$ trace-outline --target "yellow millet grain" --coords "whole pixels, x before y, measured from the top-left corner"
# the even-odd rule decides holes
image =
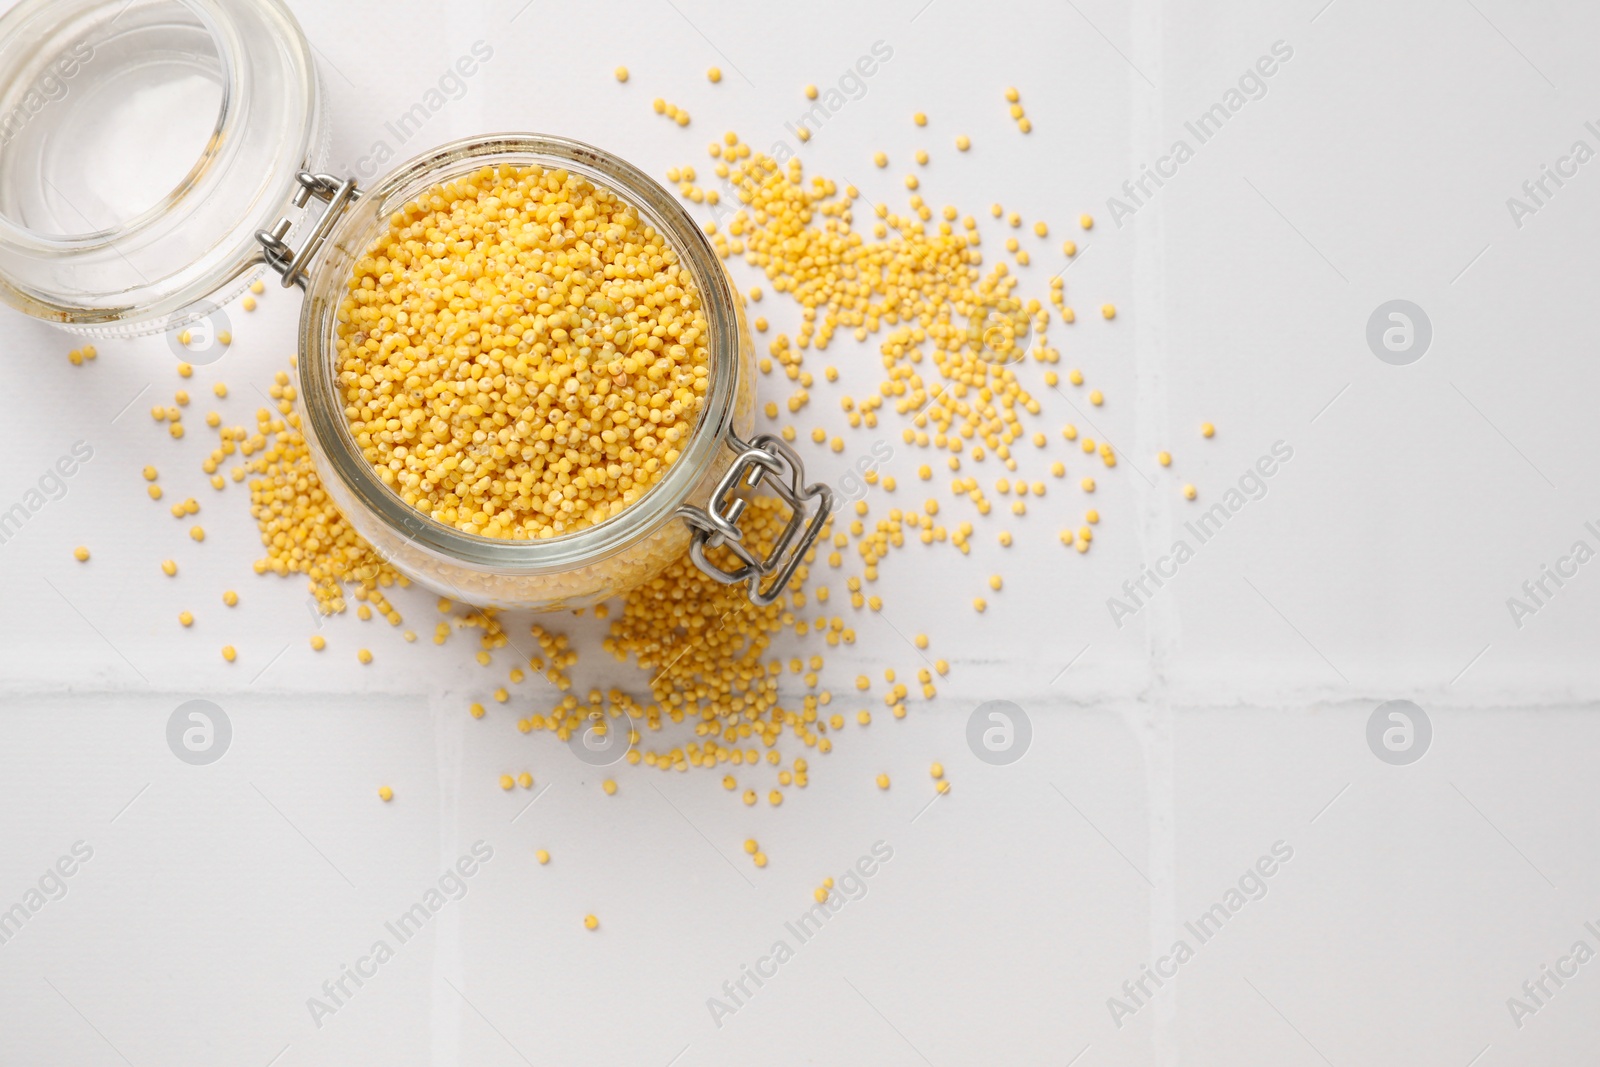
[[[729,136],[716,154],[717,170],[741,208],[705,231],[723,259],[739,255],[766,274],[768,288],[799,303],[801,328],[773,338],[762,363],[801,385],[800,398],[813,383],[801,368],[807,349],[825,349],[841,328],[859,340],[876,335],[885,375],[876,395],[848,399],[844,410],[874,427],[881,408],[891,405],[904,418],[906,443],[946,451],[950,470],[960,471],[963,451],[975,462],[1000,463],[1012,474],[1019,494],[1044,495],[1042,482],[1027,486],[1009,447],[1040,435],[1021,421],[1040,414],[1039,404],[1021,383],[1026,358],[1052,365],[1060,360],[1044,333],[1050,317],[1037,300],[1024,303],[1013,295],[1018,282],[1003,263],[985,271],[974,225],[951,227],[953,208],[931,225],[933,211],[915,195],[908,215],[860,202],[858,191],[804,175],[797,160],[782,165]],[[764,751],[776,768],[779,741],[786,733],[819,752],[828,753],[845,716],[827,717],[820,658],[793,667],[795,691],[780,688],[790,636],[816,635],[832,647],[856,640],[841,616],[828,616],[825,590],[807,591],[804,567],[778,602],[764,609],[750,604],[742,588],[716,584],[685,558],[621,599],[612,613],[606,651],[641,670],[651,692],[637,700],[620,690],[575,692],[567,674],[579,657],[565,636],[531,628],[540,650],[528,663],[564,693],[548,712],[515,719],[520,732],[548,731],[565,741],[588,723],[628,732],[628,762],[664,770],[715,769],[729,793],[753,807],[767,788],[769,804],[781,805],[786,789],[805,787],[804,771],[777,771],[777,788],[746,780]],[[343,610],[341,583],[361,583],[355,594],[387,614],[379,588],[398,580],[340,521],[315,480],[293,410],[294,392],[283,375],[271,393],[279,409],[257,413],[257,431],[221,430],[225,447],[242,451],[254,474],[273,481],[252,497],[275,527],[262,568],[312,575],[326,610]],[[429,373],[451,386],[423,398],[410,426],[396,413],[400,435],[412,434],[401,456],[385,410],[370,447],[384,446],[396,491],[404,494],[406,472],[424,476],[406,462],[437,418],[445,427],[432,444],[456,443],[455,430],[475,425],[484,435],[475,465],[485,452],[500,472],[518,466],[527,438],[504,439],[480,397],[516,378],[514,350],[529,331],[482,334],[469,356],[448,364],[465,372],[446,379],[440,368],[454,357],[448,352]],[[876,581],[878,564],[909,537],[949,543],[966,552],[973,525],[934,526],[938,505],[875,512],[862,500],[832,547],[845,549],[854,538],[862,570],[846,577],[846,592],[855,611],[869,605],[862,581]],[[418,347],[407,333],[393,344],[401,308],[391,305],[390,333],[373,332],[350,357],[388,370],[373,377],[366,403],[374,404],[405,391],[408,378],[389,377],[385,394],[379,381]],[[780,532],[785,516],[778,504],[761,497],[752,503],[741,524],[758,553]],[[568,343],[585,328],[592,347],[610,341],[596,325],[609,314],[586,295],[578,322],[566,325]],[[991,509],[975,477],[956,481],[954,507],[968,498],[984,516]],[[487,649],[506,643],[491,612],[480,622],[457,618],[456,625],[482,625]],[[1002,337],[1030,339],[1027,352],[994,344],[986,330],[999,319]],[[559,349],[550,331],[539,369],[555,367],[562,352],[576,362],[573,348]],[[453,224],[488,201],[460,197],[442,222]],[[906,685],[891,687],[884,700],[897,719],[906,715]],[[693,326],[692,291],[681,273],[690,301],[665,310]],[[852,219],[870,209],[876,240],[853,228]],[[573,412],[603,394],[599,374]],[[406,309],[408,329],[440,328],[424,321]],[[919,678],[924,697],[932,700],[931,673]],[[333,545],[345,548],[350,556],[330,565]],[[475,302],[482,294],[481,275],[467,287]],[[549,471],[549,449],[532,453]],[[692,189],[692,169],[676,173]],[[683,727],[669,740],[659,735],[674,726]],[[950,669],[942,659],[934,667],[941,677]],[[552,256],[541,249],[519,249],[534,256]],[[843,558],[835,551],[828,562],[838,568]],[[395,290],[399,272],[382,285]],[[513,214],[516,206],[501,203],[502,214]],[[893,480],[885,475],[879,484],[888,492]],[[614,300],[617,319],[627,310]],[[432,488],[449,488],[441,476]],[[1093,478],[1079,484],[1092,493]],[[454,405],[441,415],[437,403]],[[523,369],[535,367],[524,353]],[[469,401],[480,413],[465,413]]]
[[[512,539],[551,538],[603,522],[640,498],[679,457],[710,387],[707,325],[694,281],[665,240],[621,197],[566,171],[502,165],[431,188],[395,214],[387,231],[356,264],[341,308],[337,342],[338,373],[352,434],[380,478],[416,509],[464,532]]]
[[[723,259],[738,255],[765,272],[774,291],[789,293],[802,307],[802,325],[795,338],[780,334],[771,345],[772,357],[796,378],[804,349],[825,349],[839,330],[851,331],[859,340],[878,333],[886,376],[877,399],[931,432],[917,435],[908,426],[906,442],[929,448],[937,434],[954,452],[972,446],[975,459],[988,452],[1005,461],[1000,448],[1025,434],[1020,415],[1039,413],[1040,403],[1022,386],[1013,364],[1021,354],[1016,338],[1029,334],[1029,316],[1013,293],[1018,281],[1002,262],[983,272],[976,229],[957,232],[946,222],[931,230],[922,215],[900,216],[881,203],[869,209],[887,225],[885,240],[869,240],[853,228],[858,192],[820,177],[806,179],[798,157],[783,163],[739,143],[726,179],[742,207],[710,240]],[[1033,356],[1046,362],[1058,358],[1041,329],[1033,329]],[[913,198],[913,209],[932,215],[919,198]]]
[[[592,693],[587,707],[570,694],[542,720],[545,728],[568,736],[588,718],[626,713],[653,733],[668,723],[692,722],[699,742],[664,750],[646,749],[642,761],[667,770],[679,765],[718,765],[743,741],[756,738],[769,747],[786,728],[810,747],[822,740],[814,728],[816,697],[803,697],[799,707],[782,707],[777,693],[782,661],[767,661],[774,638],[788,628],[802,634],[812,627],[796,615],[809,568],[802,564],[784,597],[764,608],[751,604],[743,587],[722,585],[704,574],[686,555],[626,596],[602,646],[619,661],[630,661],[648,674],[653,703],[643,707],[615,690],[608,695],[609,709],[598,691]],[[741,523],[749,544],[764,552],[782,531],[788,513],[774,498],[754,498]],[[843,633],[843,618],[835,617],[816,628],[829,633]],[[709,557],[729,564],[725,549],[712,549]]]
[[[220,430],[226,447],[236,447],[252,458],[247,462],[253,514],[268,554],[253,565],[256,573],[305,574],[322,615],[345,611],[344,585],[356,585],[356,595],[386,617],[395,611],[380,591],[395,585],[408,586],[410,581],[393,569],[345,521],[321,484],[301,429],[300,416],[292,410],[295,391],[286,374],[280,371],[269,393],[278,405],[278,415],[264,408],[257,412],[257,430],[252,436],[242,426]]]

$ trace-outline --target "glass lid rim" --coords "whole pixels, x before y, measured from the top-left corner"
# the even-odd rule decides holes
[[[128,337],[167,332],[206,313],[206,309],[236,293],[241,279],[254,275],[264,260],[255,233],[273,224],[291,205],[299,170],[320,165],[329,140],[324,89],[311,43],[285,0],[171,0],[195,15],[216,46],[223,82],[218,121],[183,179],[151,208],[111,229],[73,235],[44,235],[9,218],[0,218],[0,301],[36,319],[91,336]],[[290,92],[269,128],[295,131],[279,141],[268,171],[250,170],[258,176],[221,228],[208,233],[206,249],[184,267],[165,267],[149,275],[128,263],[133,275],[123,281],[84,289],[62,284],[51,261],[71,266],[77,257],[128,258],[120,251],[168,241],[183,228],[185,213],[204,208],[207,199],[238,183],[239,161],[218,143],[218,130],[232,130],[234,145],[249,137],[261,102],[271,99],[251,83],[263,77]],[[22,0],[0,16],[0,39],[46,37],[95,8],[93,3],[74,5],[75,11],[57,13],[57,0]],[[104,8],[130,7],[139,0],[106,0]],[[156,232],[164,220],[173,220],[173,232]],[[200,186],[214,173],[220,185]]]
[[[133,236],[159,220],[196,186],[197,179],[217,157],[219,144],[227,143],[226,132],[237,129],[240,119],[236,104],[245,92],[237,60],[240,38],[218,0],[169,0],[189,9],[197,16],[215,44],[222,73],[221,95],[211,137],[193,164],[176,186],[151,206],[125,222],[107,228],[70,234],[45,234],[0,213],[0,241],[40,251],[84,251],[103,248]],[[7,23],[15,14],[21,22],[33,11],[49,11],[58,0],[24,0],[0,16],[0,40],[6,36]],[[134,0],[126,0],[124,11]]]

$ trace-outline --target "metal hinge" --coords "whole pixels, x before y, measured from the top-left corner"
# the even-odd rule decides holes
[[[711,494],[707,508],[685,506],[678,511],[692,528],[691,558],[702,571],[725,585],[748,582],[750,599],[759,606],[768,606],[780,597],[820,535],[833,510],[833,491],[823,484],[804,485],[804,465],[795,452],[777,436],[764,433],[749,444],[730,436],[730,445],[739,455]],[[757,556],[744,542],[738,523],[749,503],[745,495],[765,482],[792,510],[787,525],[764,559]],[[707,548],[726,547],[741,563],[730,570],[707,559]],[[808,502],[816,501],[816,511],[808,517]]]
[[[290,248],[285,241],[295,222],[287,217],[281,218],[271,231],[258,231],[257,238],[263,247],[267,264],[281,275],[283,287],[306,286],[306,265],[310,263],[327,239],[343,211],[361,195],[353,178],[340,179],[333,176],[302,171],[298,175],[299,186],[291,202],[297,208],[305,208],[313,196],[327,203],[328,207],[308,234],[299,249]]]

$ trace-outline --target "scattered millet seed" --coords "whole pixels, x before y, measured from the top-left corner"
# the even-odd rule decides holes
[[[627,67],[623,66],[618,66],[614,71],[614,76],[619,83],[627,83],[629,76],[629,72]]]
[[[1195,486],[1191,484],[1186,484],[1183,488],[1182,492],[1185,499],[1193,501],[1197,496],[1197,490]]]
[[[228,390],[226,384],[221,382],[216,382],[213,387],[213,393],[218,398],[226,398],[228,395]]]
[[[758,868],[764,868],[768,862],[766,854],[759,851],[753,854],[752,859],[753,864]]]
[[[314,635],[309,639],[310,646],[313,650],[319,652],[325,649],[326,645],[326,639],[321,635]]]
[[[1206,438],[1210,438],[1214,436],[1215,432],[1215,428],[1213,424],[1209,422],[1203,422],[1200,428],[1201,435]]]
[[[536,860],[542,865],[548,864],[550,857],[549,852],[543,849],[538,849],[535,854]]]
[[[1116,307],[1110,303],[1101,306],[1101,313],[1104,319],[1109,320],[1114,319],[1116,315]]]
[[[231,607],[236,606],[239,601],[238,594],[234,591],[230,590],[224,592],[222,598],[225,605]]]
[[[260,296],[265,290],[264,282],[258,279],[251,283],[250,290],[253,293]]]
[[[599,922],[596,916],[592,914],[587,914],[583,920],[583,924],[586,929],[593,931],[598,928]]]
[[[178,568],[175,561],[169,559],[161,562],[161,569],[168,577],[176,576]]]
[[[504,791],[509,791],[515,787],[515,781],[512,775],[504,774],[499,779],[500,788]]]
[[[613,779],[606,779],[602,784],[603,791],[608,795],[615,795],[618,789],[617,784]]]
[[[1077,247],[1074,241],[1066,241],[1063,245],[1063,253],[1069,257],[1074,257],[1077,253]]]
[[[1080,227],[1085,230],[1092,229],[1094,222],[1093,217],[1088,214],[1082,214],[1079,219]]]
[[[224,646],[221,651],[222,657],[226,661],[230,663],[235,662],[237,654],[235,648],[231,646]]]
[[[818,87],[813,84],[809,84],[804,87],[803,93],[807,99],[814,100],[818,98]]]
[[[80,562],[87,562],[90,558],[90,552],[88,548],[84,546],[78,546],[73,551],[73,555],[76,560]]]
[[[803,183],[798,159],[781,165],[731,138],[715,157],[749,199],[737,215],[706,231],[723,259],[738,255],[767,267],[774,293],[790,293],[808,313],[798,334],[779,334],[759,361],[799,382],[802,354],[825,348],[841,324],[861,342],[879,332],[888,388],[845,412],[874,427],[884,398],[903,416],[920,416],[906,443],[948,450],[951,471],[960,471],[961,453],[1019,470],[1009,446],[1032,431],[1019,420],[1040,408],[1004,362],[984,357],[950,307],[995,308],[1032,328],[1035,355],[1051,365],[1060,357],[1043,339],[1036,311],[1011,295],[1017,279],[1000,263],[985,275],[973,225],[953,232],[925,230],[933,210],[913,196],[913,215],[900,216],[874,204],[876,241],[850,228],[849,211],[859,195],[818,179]],[[619,692],[578,695],[564,674],[578,656],[562,636],[533,627],[541,649],[535,666],[565,692],[548,712],[517,720],[519,731],[546,730],[566,736],[589,715],[629,714],[641,735],[677,724],[694,724],[697,737],[687,744],[630,750],[629,762],[666,770],[743,766],[788,731],[821,753],[834,741],[818,710],[830,702],[814,667],[806,676],[811,695],[782,700],[769,667],[773,639],[789,630],[824,638],[830,646],[853,643],[855,632],[824,612],[822,590],[811,595],[804,567],[782,600],[768,609],[750,609],[742,590],[719,587],[683,560],[623,598],[604,647],[652,676],[650,705]],[[381,599],[380,586],[405,583],[347,529],[316,480],[292,407],[294,389],[283,375],[272,393],[279,410],[258,413],[260,450],[251,449],[252,501],[269,553],[256,569],[310,575],[320,604],[343,611],[345,583]],[[837,519],[840,538],[855,539],[863,570],[844,579],[854,608],[868,605],[862,581],[875,581],[879,562],[910,534],[934,536],[933,517],[913,508],[865,522],[865,500],[853,521],[847,511]],[[753,501],[745,520],[754,543],[770,543],[786,517]],[[939,527],[937,538],[965,548],[973,530]],[[989,506],[973,479],[964,494],[986,515]],[[896,716],[904,715],[903,685],[888,693]],[[485,615],[485,639],[504,640],[493,617]],[[298,553],[279,547],[309,542],[321,546]],[[757,804],[757,789],[744,789],[741,800]],[[367,341],[382,345],[389,337],[377,332]],[[798,766],[789,781],[804,785]]]
[[[928,120],[925,114],[926,113],[918,112],[913,115],[914,124],[920,127],[926,126]]]
[[[930,768],[930,776],[936,780],[943,779],[945,772],[942,762],[934,762]]]
[[[1172,459],[1170,452],[1166,451],[1160,451],[1157,456],[1158,463],[1163,467],[1167,467],[1171,465]]]
[[[232,345],[232,335],[230,331],[219,331],[216,336],[219,343],[224,346]]]
[[[918,150],[914,155],[915,161],[920,165],[926,165],[929,160],[929,154],[924,150]]]
[[[247,296],[243,298],[241,307],[247,312],[252,312],[257,308],[257,303],[253,296]]]
[[[197,525],[191,528],[190,533],[191,538],[197,542],[203,542],[205,538],[205,530],[200,526]]]
[[[523,772],[517,776],[517,784],[524,789],[531,789],[534,784],[534,780],[531,774],[527,772]]]
[[[983,613],[987,607],[987,601],[981,597],[973,599],[973,607],[976,612]]]
[[[714,84],[719,83],[722,79],[722,73],[720,69],[713,66],[707,70],[707,77],[710,82]]]
[[[188,627],[192,626],[194,619],[191,613],[187,611],[183,611],[179,613],[178,619],[183,627]]]
[[[991,590],[998,591],[1002,590],[1003,582],[1002,576],[997,575],[991,575],[988,581]]]
[[[373,659],[373,654],[367,649],[363,649],[358,650],[357,657],[359,662],[364,665],[368,665],[372,663]]]
[[[378,797],[384,802],[390,802],[393,798],[393,791],[390,786],[385,785],[378,788]]]
[[[965,135],[959,135],[955,140],[955,144],[958,150],[964,152],[969,150],[971,145],[970,139]]]

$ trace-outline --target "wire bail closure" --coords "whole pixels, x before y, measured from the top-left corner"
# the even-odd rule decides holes
[[[271,231],[258,231],[256,237],[263,247],[266,264],[280,274],[284,288],[307,285],[306,268],[326,241],[343,211],[361,195],[354,178],[340,179],[331,175],[303,171],[298,174],[299,187],[291,201],[294,207],[304,209],[313,196],[329,204],[298,250],[292,248],[284,241],[294,226],[294,219],[282,217]]]
[[[730,434],[729,444],[739,455],[712,492],[706,509],[686,505],[678,511],[692,529],[691,558],[704,573],[724,584],[749,583],[749,598],[760,607],[770,605],[781,596],[832,514],[834,496],[830,487],[819,483],[804,485],[804,465],[796,453],[779,437],[764,433],[748,444]],[[748,504],[748,494],[765,483],[792,509],[789,521],[765,559],[758,557],[744,542],[738,523]],[[708,560],[706,548],[727,547],[742,563],[730,570]],[[817,501],[816,511],[807,518],[808,502]]]

